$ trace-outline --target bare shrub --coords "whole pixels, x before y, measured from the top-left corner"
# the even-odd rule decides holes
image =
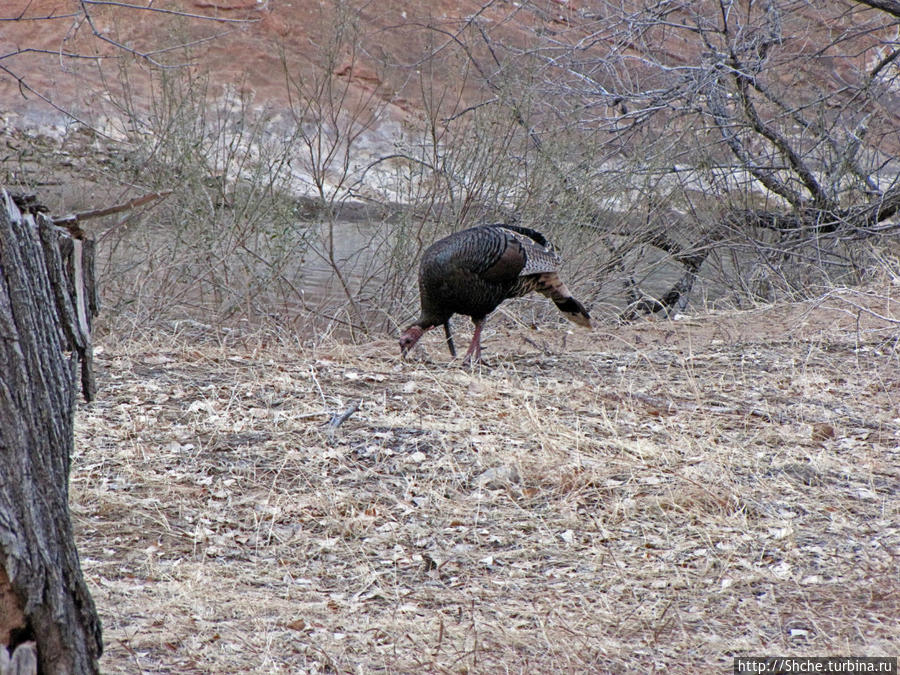
[[[271,313],[286,302],[293,291],[284,272],[304,254],[306,233],[296,225],[296,205],[288,197],[289,177],[286,168],[292,153],[292,138],[270,134],[271,113],[255,106],[241,88],[230,89],[214,97],[206,75],[184,69],[156,73],[148,115],[129,106],[129,149],[126,168],[135,184],[146,190],[172,190],[172,195],[151,211],[112,225],[101,235],[104,284],[114,312],[123,311],[139,319],[199,315],[212,322],[231,321]]]
[[[443,234],[480,222],[518,222],[544,231],[563,251],[573,289],[603,316],[631,319],[645,312],[682,313],[688,304],[744,304],[805,296],[833,285],[861,283],[889,259],[900,193],[897,188],[892,120],[875,114],[890,107],[897,76],[890,15],[848,1],[845,12],[804,4],[774,2],[737,11],[735,3],[702,0],[599,13],[567,7],[552,15],[536,4],[502,8],[491,3],[466,18],[371,28],[364,10],[339,1],[321,6],[322,30],[315,35],[316,68],[307,68],[282,58],[288,110],[271,109],[253,100],[240,83],[222,92],[212,87],[202,68],[163,69],[137,49],[107,81],[113,119],[128,142],[109,167],[129,190],[174,190],[161,205],[108,224],[103,239],[105,286],[111,308],[138,321],[189,316],[213,323],[271,321],[307,332],[364,335],[390,330],[416,312],[416,267],[423,248]],[[416,31],[426,55],[400,59],[376,47],[385,30]],[[534,323],[546,304],[527,300],[503,311]],[[150,104],[144,104],[132,69],[134,61],[150,68]],[[831,26],[838,26],[817,51],[804,37]],[[401,94],[414,112],[397,122]],[[182,17],[166,15],[176,34]]]
[[[622,236],[623,223],[631,243],[619,248],[618,276],[627,278],[632,304],[654,311],[679,309],[702,266],[707,296],[739,302],[803,296],[833,284],[860,283],[873,264],[868,240],[893,234],[900,195],[896,181],[896,121],[882,112],[891,108],[898,74],[892,40],[897,18],[889,5],[849,2],[838,7],[780,2],[743,6],[731,1],[655,4],[646,7],[564,8],[551,12],[533,2],[522,10],[538,18],[526,39],[504,29],[519,9],[511,9],[505,20],[473,14],[457,32],[457,43],[494,97],[488,104],[506,109],[533,144],[522,171],[533,172],[543,161],[558,174],[552,201],[537,188],[535,202],[559,207],[561,193],[582,202],[580,225],[592,228],[603,245]],[[685,270],[663,296],[641,298],[643,271],[673,264]],[[601,255],[595,279],[601,285],[608,268]],[[560,139],[567,151],[550,160]],[[613,213],[603,212],[611,193]]]

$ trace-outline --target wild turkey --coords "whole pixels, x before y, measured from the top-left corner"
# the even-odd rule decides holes
[[[476,226],[450,235],[434,243],[426,250],[420,263],[419,280],[421,317],[405,330],[399,340],[402,357],[410,351],[425,332],[438,325],[444,325],[448,347],[452,356],[456,356],[449,320],[456,313],[470,316],[474,324],[473,338],[465,357],[466,362],[473,356],[476,362],[481,358],[480,336],[485,318],[505,300],[536,291],[550,298],[568,319],[579,325],[591,327],[590,317],[584,306],[574,298],[556,272],[560,260],[553,247],[542,234],[532,229],[512,225],[499,224]]]

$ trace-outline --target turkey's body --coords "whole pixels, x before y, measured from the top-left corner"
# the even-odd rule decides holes
[[[419,320],[406,330],[400,340],[402,354],[408,352],[424,332],[437,325],[444,325],[451,354],[456,356],[448,322],[453,314],[469,315],[475,325],[475,334],[466,356],[480,360],[480,332],[485,318],[505,300],[536,291],[548,296],[569,319],[581,325],[590,327],[590,316],[582,305],[574,299],[557,274],[559,258],[544,236],[535,230],[509,225],[482,225],[458,232],[436,242],[425,251],[419,268],[419,286],[422,313]]]

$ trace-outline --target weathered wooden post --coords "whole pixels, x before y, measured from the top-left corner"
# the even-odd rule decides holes
[[[75,402],[79,386],[88,401],[94,396],[91,351],[91,318],[99,310],[93,276],[93,242],[59,226],[24,199],[15,200],[0,188],[0,653],[0,671],[78,674],[98,672],[98,660],[102,651],[100,623],[80,569],[68,507],[68,487]]]

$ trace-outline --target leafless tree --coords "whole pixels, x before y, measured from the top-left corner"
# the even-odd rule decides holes
[[[800,270],[859,272],[849,246],[858,241],[896,233],[900,193],[897,162],[900,113],[900,2],[862,0],[823,3],[801,0],[738,1],[734,0],[661,0],[643,3],[523,3],[499,19],[496,2],[485,5],[468,30],[482,39],[481,52],[469,42],[463,45],[494,94],[489,103],[511,108],[537,147],[568,134],[585,140],[556,163],[562,190],[579,192],[574,176],[602,175],[623,190],[643,192],[647,226],[635,242],[658,249],[683,266],[684,274],[662,298],[638,298],[624,317],[639,311],[670,311],[683,305],[698,270],[711,251],[744,246],[767,281],[794,290],[810,281]],[[607,235],[621,230],[600,209],[583,223]],[[534,26],[525,36],[504,31],[514,17],[518,24]],[[514,80],[533,83],[532,88],[507,86]],[[579,196],[590,201],[595,188]]]

